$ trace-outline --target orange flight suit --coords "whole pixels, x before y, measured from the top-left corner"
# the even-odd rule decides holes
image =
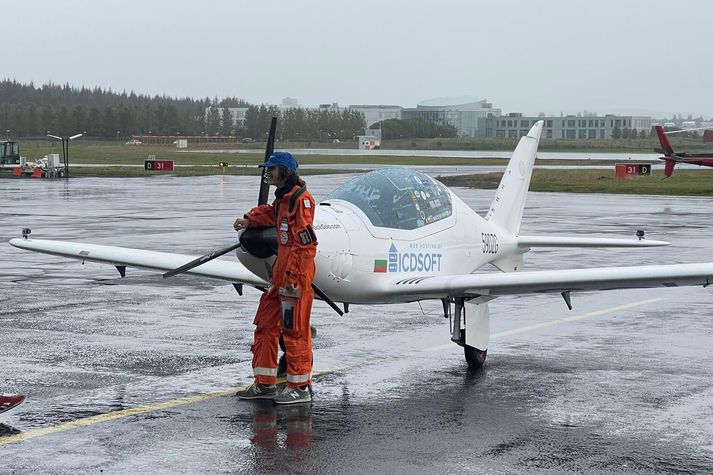
[[[252,365],[256,382],[265,385],[276,384],[278,344],[281,333],[283,337],[287,362],[287,386],[298,387],[311,384],[312,360],[312,346],[310,326],[310,316],[314,293],[311,285],[314,277],[317,240],[312,226],[314,217],[315,202],[302,180],[281,197],[279,189],[276,193],[277,197],[273,203],[255,207],[244,216],[249,219],[249,227],[276,226],[278,239],[277,257],[272,267],[271,287],[261,297],[254,321],[255,327]],[[292,283],[299,293],[299,298],[289,299],[294,306],[291,322],[284,322],[282,303],[285,299],[279,292],[288,283]]]

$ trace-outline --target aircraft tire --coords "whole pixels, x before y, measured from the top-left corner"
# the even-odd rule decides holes
[[[487,355],[487,350],[480,350],[477,348],[469,346],[464,346],[464,355],[469,367],[472,369],[480,369],[485,362]]]

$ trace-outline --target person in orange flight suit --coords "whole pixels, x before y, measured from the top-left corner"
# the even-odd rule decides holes
[[[312,339],[310,328],[310,316],[314,293],[311,285],[314,277],[317,240],[313,228],[315,201],[306,188],[306,184],[297,174],[298,163],[289,152],[275,152],[259,167],[265,167],[268,184],[276,186],[275,201],[271,204],[257,206],[233,223],[236,231],[253,227],[276,226],[278,237],[277,257],[272,267],[271,284],[269,289],[262,295],[254,321],[255,327],[252,364],[255,380],[251,386],[237,393],[241,399],[271,399],[277,404],[311,403]],[[277,392],[278,343],[281,335],[284,342],[287,361],[287,384],[283,391]]]

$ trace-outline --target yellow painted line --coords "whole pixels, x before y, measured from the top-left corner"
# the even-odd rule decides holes
[[[185,397],[159,403],[127,409],[80,419],[51,426],[27,431],[22,433],[0,438],[0,446],[11,444],[66,431],[132,416],[163,410],[183,405],[195,403],[217,398],[231,395],[240,390],[245,389],[249,385],[243,385],[222,390]],[[278,378],[278,383],[283,383],[285,378]],[[320,373],[312,373],[316,376]]]
[[[182,405],[194,403],[203,401],[232,394],[247,386],[240,386],[223,390],[191,396],[145,406],[141,406],[137,407],[89,417],[55,425],[44,428],[36,429],[6,437],[0,437],[0,446],[15,443],[53,434],[109,421],[146,413],[163,410]]]
[[[159,403],[127,409],[80,419],[5,437],[0,437],[0,446],[7,445],[80,428],[137,415],[148,413],[231,395],[248,386],[244,385],[222,390],[185,397]],[[491,339],[500,338],[543,328],[628,309],[643,305],[659,302],[663,298],[654,298],[608,308],[531,325],[492,334]],[[453,347],[453,343],[449,343],[425,349],[424,351],[431,352]],[[313,376],[335,372],[341,369],[348,369],[348,367],[342,367],[313,373]],[[278,383],[284,382],[284,378],[279,378]]]
[[[491,334],[491,340],[514,335],[562,324],[624,310],[644,305],[660,302],[664,298],[653,298],[612,307],[604,309],[561,318],[539,323]],[[453,347],[453,343],[449,343],[425,349],[426,352],[434,352]]]
[[[491,335],[491,339],[495,339],[535,330],[547,327],[575,321],[620,311],[644,305],[658,302],[663,300],[663,298],[654,298],[621,305],[610,308],[562,318],[518,328],[497,333]]]

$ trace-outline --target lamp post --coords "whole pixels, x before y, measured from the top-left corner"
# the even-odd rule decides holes
[[[47,130],[47,136],[54,139],[61,141],[62,147],[64,167],[64,177],[67,178],[69,177],[69,170],[68,166],[69,156],[69,143],[70,141],[83,136],[82,132],[69,137],[62,137],[50,134]]]

